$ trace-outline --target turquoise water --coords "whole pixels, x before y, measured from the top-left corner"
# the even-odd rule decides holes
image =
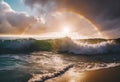
[[[0,56],[0,82],[27,82],[28,80],[31,76],[29,72],[27,71],[25,70],[27,69],[22,68],[27,65],[27,62],[25,61],[19,60],[21,59],[13,58],[16,56],[7,55],[3,55],[5,56]]]

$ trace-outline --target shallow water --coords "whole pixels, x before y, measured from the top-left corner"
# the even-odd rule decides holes
[[[27,82],[30,78],[31,80],[32,76],[37,75],[35,74],[42,75],[56,72],[71,64],[74,64],[74,68],[71,69],[74,69],[74,72],[81,73],[82,71],[89,70],[99,69],[112,67],[120,65],[120,55],[115,54],[111,55],[97,55],[89,56],[79,55],[65,54],[61,54],[50,52],[36,52],[38,53],[24,54],[10,54],[0,55],[0,82]]]

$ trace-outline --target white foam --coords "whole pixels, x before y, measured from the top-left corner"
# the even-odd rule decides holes
[[[68,39],[62,42],[65,43],[60,45],[63,46],[59,49],[62,51],[65,51],[69,53],[80,54],[84,54],[82,55],[86,54],[90,55],[89,54],[91,55],[92,54],[100,54],[113,53],[120,52],[120,45],[115,43],[112,41],[108,41],[102,42],[95,44],[82,43],[78,42],[80,43],[74,41],[70,39]]]

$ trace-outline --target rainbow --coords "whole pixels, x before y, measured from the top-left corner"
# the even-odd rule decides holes
[[[103,34],[95,24],[90,20],[86,17],[82,15],[79,13],[72,11],[60,11],[60,13],[67,13],[78,16],[80,18],[84,19],[87,23],[91,25],[92,28],[93,26],[93,28],[99,37],[104,38],[109,38],[107,36],[103,35]],[[25,29],[21,34],[22,35],[23,35],[29,30],[31,26],[27,27]]]
[[[71,11],[62,11],[63,13],[67,13],[66,12],[71,14],[76,15],[80,18],[84,19],[86,22],[90,24],[99,36],[100,37],[109,38],[107,36],[103,35],[103,34],[95,24],[90,20],[84,16],[79,13]]]

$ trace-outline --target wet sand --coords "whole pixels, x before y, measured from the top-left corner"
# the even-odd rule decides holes
[[[56,77],[56,78],[45,81],[46,82],[120,82],[120,66],[118,66],[116,67],[107,68],[96,70],[86,71],[79,74],[80,73],[76,73],[72,71],[74,69],[71,69],[68,71],[63,75],[59,77]],[[10,72],[6,71],[2,71],[1,73],[0,71],[1,76],[0,74],[0,82],[26,82],[31,78],[33,77],[31,76],[30,75],[25,73],[12,71]],[[19,77],[13,75],[17,75],[18,73]]]
[[[84,72],[84,76],[85,75],[81,80],[81,82],[120,82],[120,66],[116,66],[118,67],[115,67],[103,69],[91,71],[88,71]]]
[[[107,68],[96,70],[92,70],[83,72],[80,74],[76,74],[72,72],[71,73],[69,72],[66,73],[62,76],[55,78],[51,80],[45,81],[48,82],[120,82],[120,66],[115,67]]]

